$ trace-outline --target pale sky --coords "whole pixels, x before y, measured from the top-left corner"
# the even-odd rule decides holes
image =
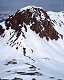
[[[64,0],[0,0],[0,11],[4,10],[4,11],[8,10],[12,10],[13,11],[21,8],[29,5],[41,6],[42,7],[46,10],[59,11],[63,11],[64,9]]]

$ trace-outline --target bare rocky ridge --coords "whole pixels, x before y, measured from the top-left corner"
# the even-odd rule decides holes
[[[32,7],[30,9],[22,10],[23,11],[18,10],[15,15],[8,16],[10,17],[8,18],[7,18],[5,22],[6,27],[7,31],[11,26],[11,29],[14,29],[17,33],[17,40],[18,38],[22,32],[22,27],[24,27],[26,32],[27,32],[27,26],[25,25],[30,25],[30,28],[31,30],[36,32],[37,35],[38,33],[41,38],[46,37],[47,42],[49,39],[54,40],[52,39],[58,40],[60,37],[63,38],[63,35],[59,34],[54,28],[53,26],[55,25],[51,22],[51,20],[49,16],[48,16],[47,12],[40,8]],[[24,35],[23,35],[24,37],[26,36]]]

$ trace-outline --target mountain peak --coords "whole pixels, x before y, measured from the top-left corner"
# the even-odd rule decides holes
[[[19,10],[13,15],[9,16],[6,20],[0,23],[0,78],[1,78],[0,80],[22,80],[20,77],[24,78],[23,79],[24,80],[42,80],[50,80],[55,79],[60,80],[64,80],[64,73],[63,69],[64,65],[63,66],[64,60],[64,38],[63,40],[64,32],[64,13],[62,12],[47,12],[42,9],[43,8],[29,6],[29,7],[24,8]],[[36,79],[33,77],[37,76]],[[14,78],[17,77],[19,78]],[[4,79],[3,78],[4,75]]]
[[[27,10],[28,9],[32,9],[37,8],[42,9],[42,7],[38,7],[34,5],[30,5],[28,6],[27,6],[23,8],[20,9],[20,11]]]
[[[48,42],[49,39],[54,40],[54,39],[57,40],[60,38],[63,38],[63,35],[62,35],[55,30],[54,25],[52,22],[52,21],[46,11],[45,11],[40,7],[32,6],[28,6],[26,7],[21,9],[16,12],[15,15],[8,16],[10,17],[6,19],[5,22],[6,30],[9,30],[10,28],[14,30],[15,30],[16,36],[16,38],[17,36],[16,41],[21,34],[22,32],[24,39],[25,37],[25,36],[22,30],[23,27],[25,30],[26,33],[28,29],[27,30],[29,24],[30,31],[31,30],[37,34],[38,34],[40,38],[44,38],[45,37]]]

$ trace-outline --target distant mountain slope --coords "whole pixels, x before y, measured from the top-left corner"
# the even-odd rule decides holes
[[[16,78],[22,78],[24,80],[31,80],[35,78],[37,80],[64,80],[64,68],[63,70],[64,64],[64,31],[64,12],[57,12],[47,11],[49,12],[44,11],[41,7],[29,6],[26,7],[19,10],[13,15],[9,16],[6,20],[0,23],[0,75],[1,79],[6,79],[19,80]],[[20,80],[22,79],[18,79]]]

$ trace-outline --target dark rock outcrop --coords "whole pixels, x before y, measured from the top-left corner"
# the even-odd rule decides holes
[[[31,30],[36,32],[37,35],[38,33],[41,38],[45,37],[46,39],[47,40],[52,39],[50,40],[56,39],[54,40],[59,40],[57,39],[61,37],[62,39],[63,37],[64,36],[60,34],[54,29],[53,25],[54,27],[53,23],[52,23],[50,18],[46,12],[47,11],[45,11],[40,8],[37,8],[33,7],[29,9],[27,9],[22,11],[18,10],[15,15],[12,15],[8,17],[10,18],[6,19],[5,24],[7,29],[9,29],[9,27],[10,27],[16,31],[17,33],[18,31],[17,36],[18,37],[19,37],[22,31],[22,27],[24,27],[26,32],[27,32],[27,26],[25,25],[30,25],[30,28]]]
[[[0,35],[2,35],[4,33],[5,29],[3,29],[3,28],[0,24]]]

